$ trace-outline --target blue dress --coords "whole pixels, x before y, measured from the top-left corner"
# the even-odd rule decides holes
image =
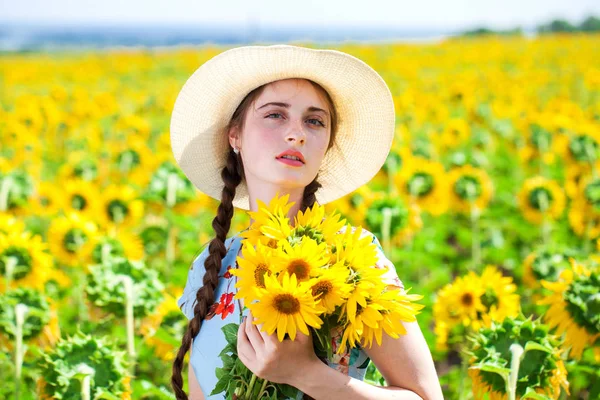
[[[240,323],[242,318],[249,312],[247,308],[243,310],[239,301],[232,299],[236,292],[235,284],[237,277],[229,273],[229,269],[237,267],[236,259],[240,250],[242,239],[238,233],[225,241],[227,252],[222,261],[222,265],[219,274],[219,282],[215,291],[215,303],[211,306],[198,334],[193,340],[190,363],[206,400],[224,400],[223,394],[209,396],[217,382],[215,371],[216,367],[222,367],[222,361],[219,354],[226,345],[226,341],[221,330],[222,326],[231,323]],[[332,333],[334,352],[332,359],[328,360],[329,366],[353,378],[363,380],[370,360],[365,351],[359,348],[355,348],[340,355],[335,354],[336,345],[341,342],[341,332]],[[178,305],[189,320],[193,317],[193,310],[196,303],[196,293],[202,285],[205,271],[204,262],[208,254],[208,245],[204,250],[193,262],[188,274],[187,282],[182,295],[177,301]],[[371,234],[373,242],[377,245],[379,260],[374,267],[387,269],[383,279],[391,285],[403,288],[403,284],[398,277],[394,266],[385,256],[378,240],[375,235],[363,228],[362,236]],[[304,394],[300,392],[296,399],[300,400]]]

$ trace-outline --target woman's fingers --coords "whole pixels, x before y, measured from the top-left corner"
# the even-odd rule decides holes
[[[246,324],[246,334],[252,345],[256,352],[257,351],[264,346],[264,340],[256,325],[253,324],[254,319],[250,311],[249,312],[245,322]]]
[[[240,324],[237,336],[237,345],[238,355],[240,355],[243,361],[250,361],[255,359],[256,354],[254,349],[246,333],[246,329],[247,319]]]

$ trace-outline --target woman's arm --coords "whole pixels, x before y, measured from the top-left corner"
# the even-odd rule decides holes
[[[395,339],[384,333],[381,346],[376,343],[369,349],[364,349],[389,385],[385,387],[375,386],[348,376],[322,363],[314,365],[303,373],[297,374],[295,382],[289,383],[315,399],[346,400],[378,399],[382,400],[393,399],[444,399],[441,388],[429,349],[417,322],[403,323],[407,330],[407,334]]]
[[[195,375],[190,360],[190,364],[188,366],[188,374],[189,400],[205,400],[203,393]],[[192,346],[190,346],[189,355],[190,353],[190,359],[191,361]]]

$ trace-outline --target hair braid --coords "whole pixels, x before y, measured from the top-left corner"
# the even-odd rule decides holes
[[[305,187],[301,207],[301,211],[305,212],[307,208],[312,207],[316,201],[316,191],[323,186],[318,182],[318,175]]]
[[[172,387],[178,400],[189,400],[183,389],[182,371],[184,358],[194,339],[200,330],[202,323],[208,312],[210,307],[214,303],[215,291],[218,284],[219,274],[223,258],[226,254],[225,240],[230,229],[232,217],[234,213],[233,202],[237,187],[243,179],[243,166],[240,158],[230,149],[226,165],[221,171],[221,175],[224,185],[216,217],[211,222],[216,235],[209,244],[209,254],[205,260],[204,265],[206,272],[203,278],[203,285],[196,293],[196,304],[194,308],[194,317],[190,320],[173,364],[171,382]]]

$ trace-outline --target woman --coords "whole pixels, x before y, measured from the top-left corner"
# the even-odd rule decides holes
[[[242,304],[233,301],[235,280],[227,269],[235,268],[241,240],[237,234],[227,239],[234,207],[257,210],[257,200],[267,203],[278,193],[288,194],[295,203],[289,212],[289,217],[317,202],[323,204],[346,195],[369,181],[382,166],[389,152],[395,125],[394,105],[389,89],[381,77],[368,65],[349,54],[332,50],[319,50],[287,45],[238,47],[221,53],[202,65],[185,84],[175,103],[171,124],[171,140],[175,158],[186,175],[199,190],[221,201],[213,225],[216,236],[193,263],[184,292],[178,302],[190,322],[173,365],[172,385],[179,400],[188,398],[183,390],[182,371],[184,355],[190,350],[189,385],[192,400],[222,398],[208,395],[216,383],[215,368],[222,366],[218,354],[225,343],[220,327],[227,323],[237,322],[245,311]],[[252,323],[252,313],[248,313],[238,332],[238,355],[246,366],[259,377],[273,382],[289,384],[300,389],[307,399],[441,399],[442,394],[430,352],[417,323],[404,323],[408,333],[397,340],[385,335],[382,343],[323,363],[314,353],[310,336],[299,333],[296,340],[280,342]],[[370,358],[388,382],[388,387],[373,386],[362,381]],[[380,268],[388,268],[387,283],[402,287],[394,268],[384,255],[375,236],[364,230],[378,246]]]

